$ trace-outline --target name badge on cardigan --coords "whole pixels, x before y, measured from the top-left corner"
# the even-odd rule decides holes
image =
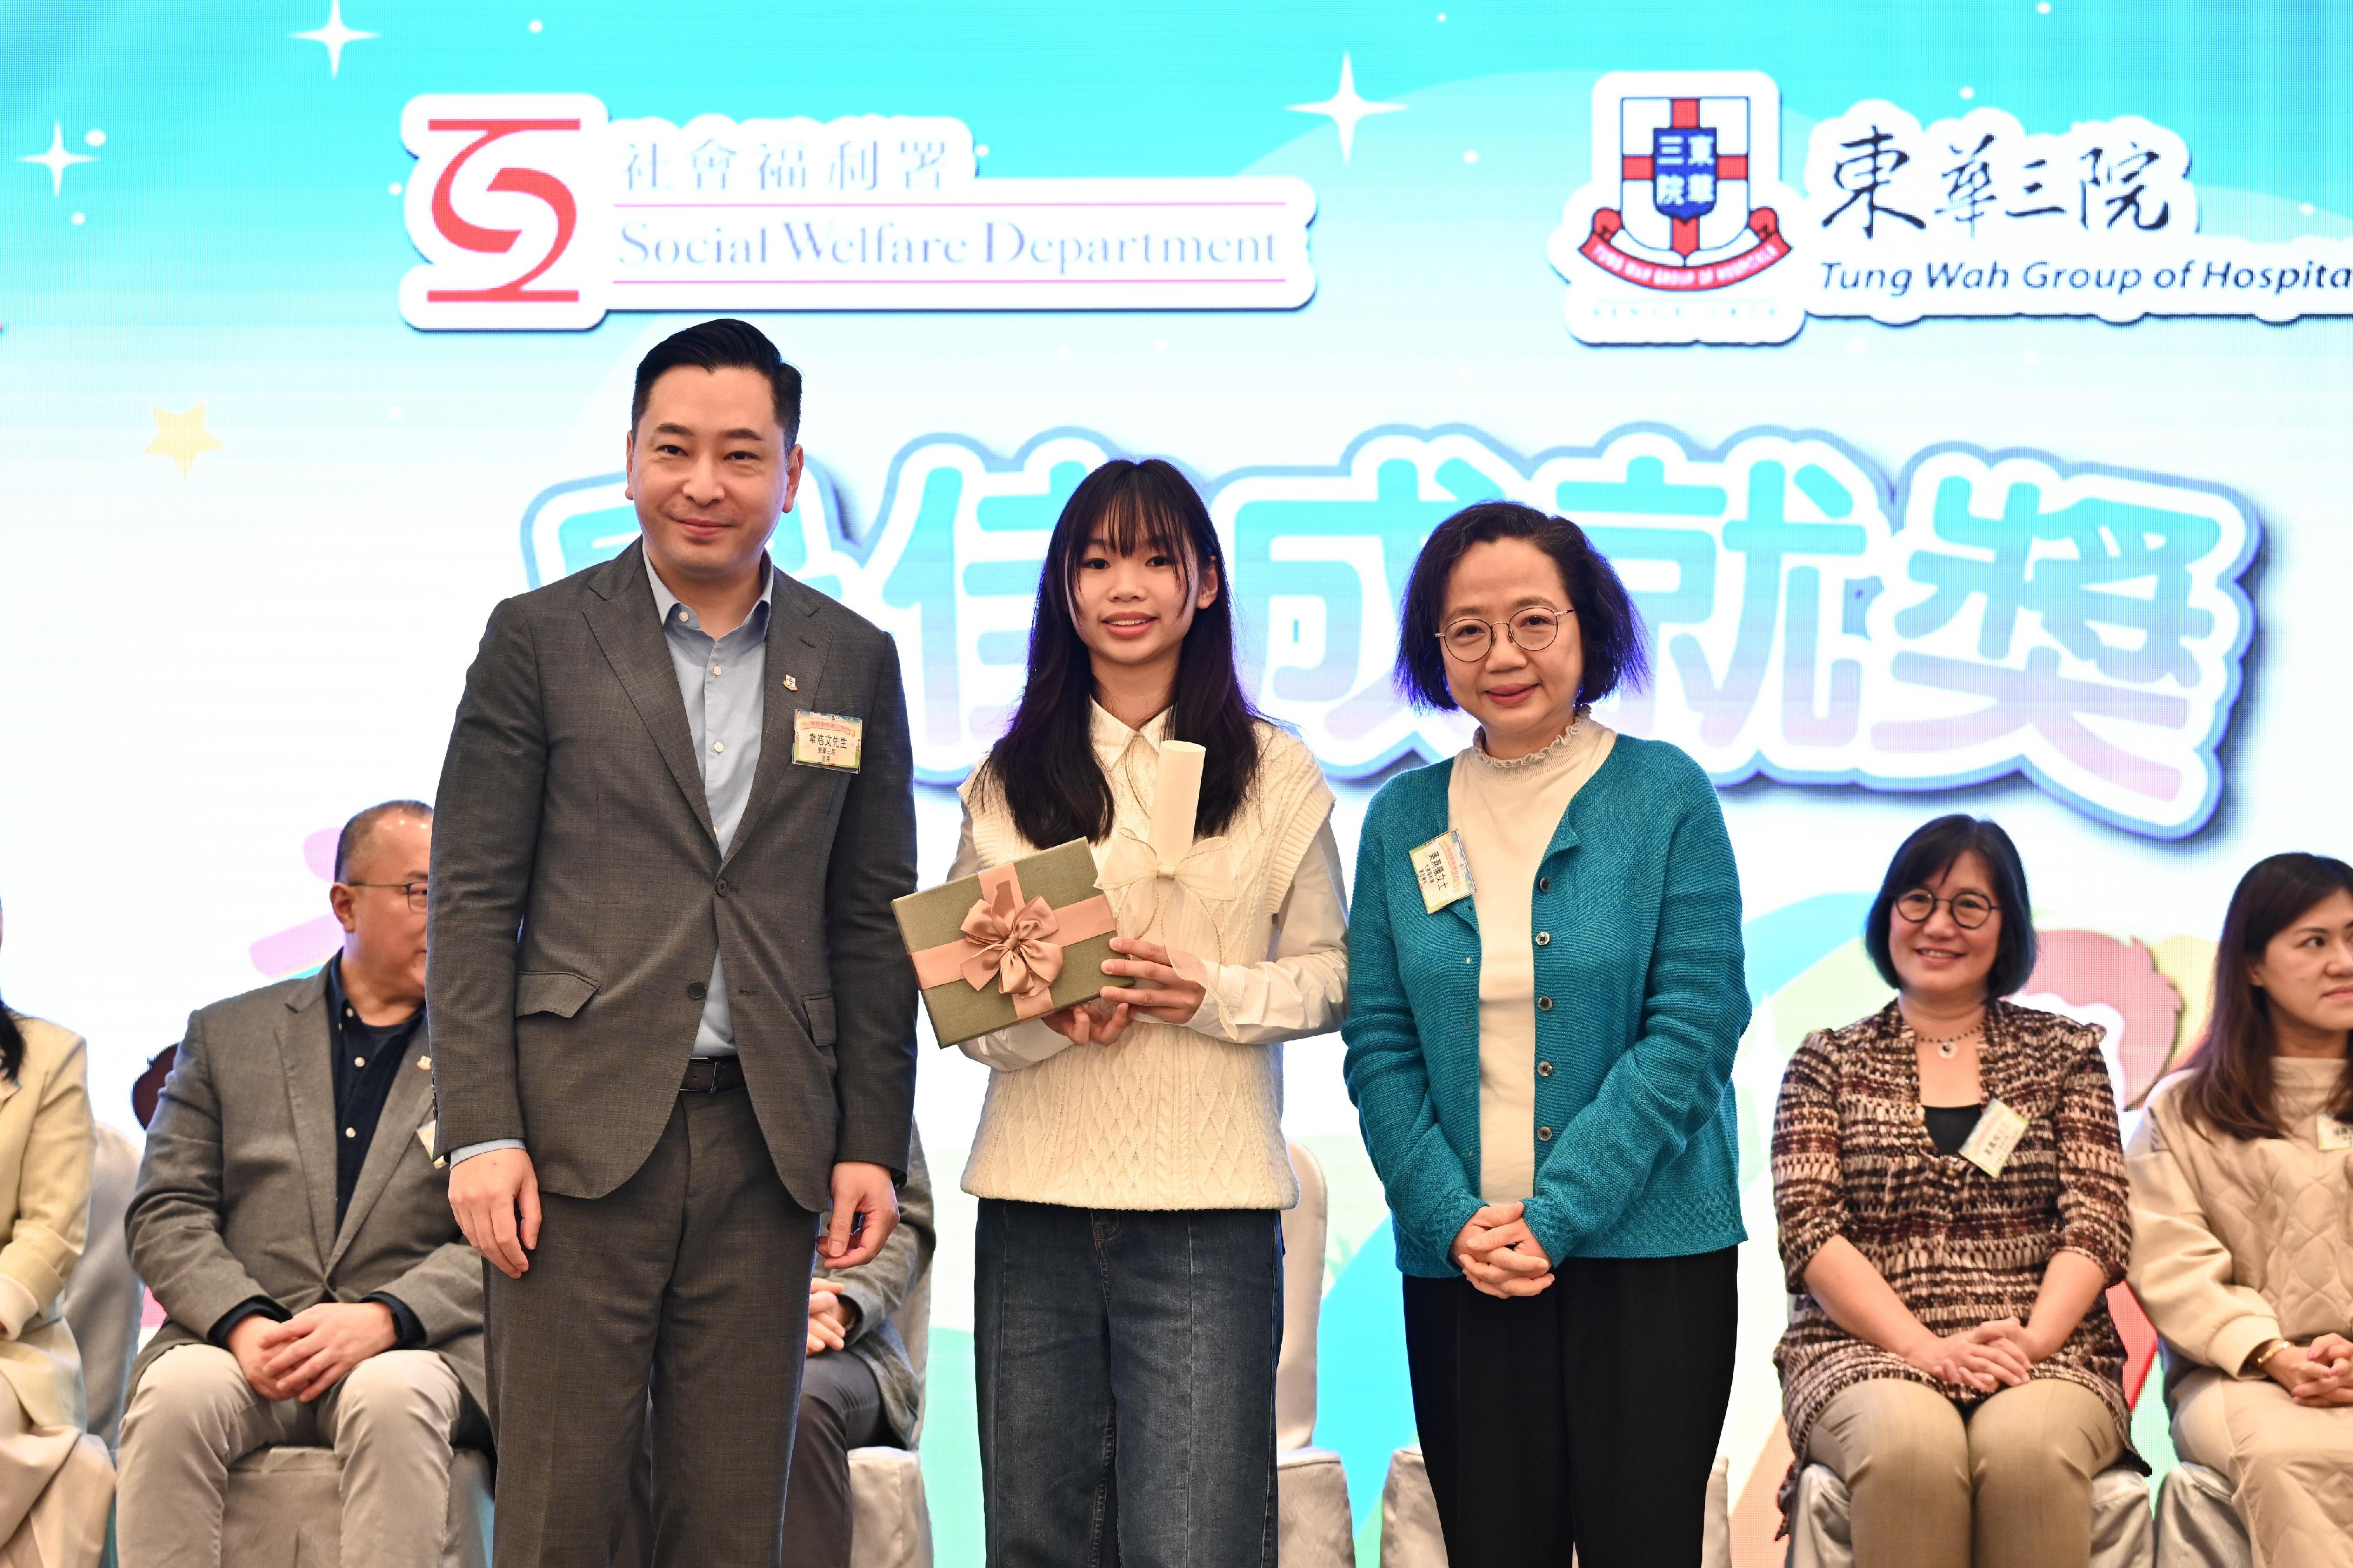
[[[2353,1149],[2353,1121],[2343,1121],[2324,1112],[2317,1117],[2317,1142],[2319,1149],[2325,1152],[2332,1152]]]
[[[855,772],[860,770],[862,747],[862,719],[800,710],[795,712],[792,762],[796,764]]]
[[[2030,1121],[2028,1118],[1995,1099],[1990,1100],[1958,1153],[1992,1177],[1999,1177]]]
[[[1457,832],[1451,829],[1409,851],[1409,859],[1428,913],[1432,913],[1475,892],[1465,849]]]

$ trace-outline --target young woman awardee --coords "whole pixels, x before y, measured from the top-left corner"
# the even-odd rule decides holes
[[[1280,1125],[1282,1040],[1329,1031],[1342,1015],[1346,980],[1345,919],[1328,787],[1302,743],[1253,714],[1239,688],[1223,559],[1205,506],[1176,468],[1160,460],[1109,462],[1084,479],[1064,507],[1047,549],[1023,699],[1006,733],[964,790],[966,818],[952,879],[1079,837],[1092,842],[1122,931],[1103,1003],[1063,1009],[963,1047],[995,1070],[963,1185],[981,1201],[976,1262],[976,1347],[988,1559],[992,1564],[1273,1564],[1275,1558],[1274,1397],[1282,1262],[1278,1214],[1299,1195]],[[1174,739],[1206,747],[1194,852],[1172,881],[1133,852],[1150,832],[1159,745]]]
[[[1401,617],[1398,683],[1420,705],[1465,710],[1481,723],[1477,742],[1450,762],[1391,778],[1367,810],[1357,865],[1345,1073],[1393,1215],[1417,1424],[1451,1561],[1487,1568],[1567,1563],[1573,1545],[1587,1568],[1644,1568],[1700,1561],[1705,1489],[1732,1384],[1739,1210],[1731,1062],[1748,1016],[1736,868],[1715,794],[1698,764],[1670,744],[1613,734],[1587,708],[1642,670],[1640,628],[1624,587],[1577,525],[1514,503],[1487,502],[1461,511],[1432,532],[1412,571]]]
[[[2126,1159],[2135,1218],[2129,1279],[2166,1345],[2166,1390],[2179,1457],[2219,1471],[2231,1485],[2260,1568],[2353,1568],[2353,868],[2334,858],[2288,852],[2257,862],[2231,899],[2216,955],[2211,1022],[2192,1064],[2153,1093]]]

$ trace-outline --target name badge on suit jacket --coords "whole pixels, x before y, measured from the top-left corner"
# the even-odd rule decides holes
[[[794,739],[792,761],[795,764],[854,772],[860,770],[862,747],[862,719],[798,710],[794,715]]]
[[[2353,1149],[2353,1121],[2344,1121],[2324,1112],[2319,1114],[2317,1121],[2317,1143],[2320,1150],[2329,1152]]]

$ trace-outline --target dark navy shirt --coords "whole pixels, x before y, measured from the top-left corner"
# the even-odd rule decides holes
[[[425,1016],[422,1007],[405,1020],[387,1025],[370,1025],[361,1020],[343,991],[339,954],[325,966],[326,995],[329,1007],[331,1058],[335,1095],[337,1147],[336,1221],[339,1230],[373,1141],[384,1106]]]

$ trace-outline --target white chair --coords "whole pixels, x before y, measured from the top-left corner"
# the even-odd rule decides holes
[[[1328,1221],[1328,1194],[1320,1163],[1306,1147],[1293,1142],[1288,1150],[1301,1191],[1298,1205],[1281,1217],[1283,1247],[1283,1331],[1275,1381],[1279,1556],[1285,1568],[1355,1568],[1354,1532],[1345,1470],[1337,1453],[1311,1446],[1316,1415],[1317,1344]]]
[[[1790,1540],[1786,1568],[1856,1568],[1852,1541],[1852,1499],[1845,1483],[1825,1466],[1809,1463],[1800,1470],[1788,1520]],[[2120,1466],[2094,1477],[2092,1494],[2093,1525],[2092,1568],[2154,1568],[2156,1537],[2146,1476]]]
[[[2249,1534],[2234,1506],[2232,1489],[2223,1476],[2203,1466],[2185,1462],[2178,1465],[2165,1479],[2159,1491],[2156,1519],[2156,1568],[2254,1568]]]
[[[128,1136],[101,1122],[97,1127],[86,1245],[59,1300],[58,1311],[70,1327],[81,1357],[88,1413],[86,1430],[113,1449],[117,1442],[130,1370],[136,1354],[142,1304],[142,1289],[128,1257],[123,1221],[135,1184],[142,1150]]]
[[[222,1536],[222,1561],[240,1568],[336,1568],[341,1560],[340,1462],[332,1448],[274,1446],[252,1453],[231,1467],[226,1493]],[[489,1568],[493,1519],[491,1460],[477,1450],[459,1450],[456,1455],[443,1542],[443,1568]]]
[[[1418,1444],[1396,1450],[1383,1491],[1380,1568],[1445,1568],[1448,1559],[1421,1447]],[[1731,1568],[1728,1490],[1729,1458],[1718,1455],[1712,1468],[1705,1495],[1702,1550],[1702,1568]]]
[[[878,1447],[852,1449],[849,1455],[852,1515],[851,1568],[933,1568],[933,1536],[919,1455],[914,1449]],[[893,1316],[919,1384],[926,1373],[932,1281],[928,1268]]]

